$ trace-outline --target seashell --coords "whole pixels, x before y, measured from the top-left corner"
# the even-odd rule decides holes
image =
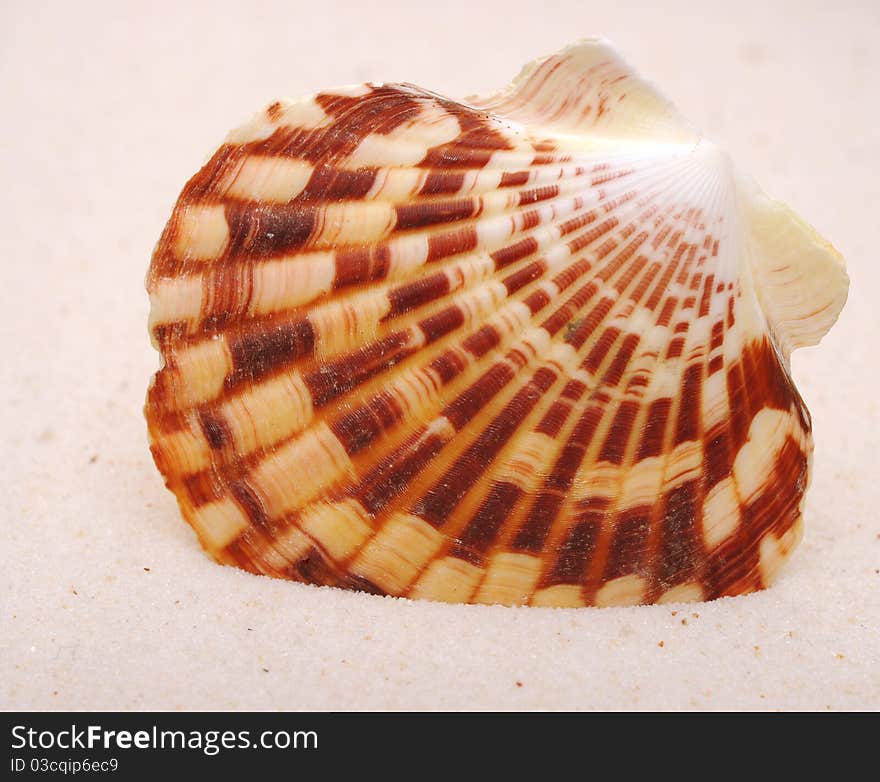
[[[765,588],[799,540],[812,451],[810,416],[790,377],[789,352],[817,342],[838,318],[849,282],[840,255],[785,206],[769,199],[602,40],[588,40],[528,65],[507,89],[460,103],[408,84],[366,84],[275,103],[234,132],[186,185],[156,248],[148,275],[152,338],[164,361],[149,390],[146,411],[154,460],[206,550],[218,561],[270,576],[384,594],[457,602],[581,606],[710,599]]]

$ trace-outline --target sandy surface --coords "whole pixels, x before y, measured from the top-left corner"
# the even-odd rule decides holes
[[[5,446],[0,495],[4,560],[0,582],[0,707],[8,709],[430,709],[434,708],[569,709],[877,709],[880,705],[880,530],[878,510],[877,211],[880,198],[877,75],[880,68],[880,7],[872,0],[828,3],[678,3],[660,10],[577,3],[450,3],[433,18],[406,2],[369,13],[366,3],[235,3],[178,8],[176,4],[4,3],[0,12],[0,94],[5,127],[0,151],[3,342],[0,425]],[[595,32],[606,34],[711,137],[720,142],[774,195],[792,204],[833,241],[848,259],[852,285],[849,304],[823,344],[794,356],[794,374],[815,418],[815,474],[806,512],[806,538],[776,587],[762,594],[692,606],[566,611],[445,606],[371,597],[259,578],[213,564],[203,554],[150,461],[141,409],[148,378],[158,363],[146,333],[147,298],[141,286],[151,251],[180,188],[230,128],[276,97],[367,79],[406,80],[458,97],[508,82],[525,61]]]

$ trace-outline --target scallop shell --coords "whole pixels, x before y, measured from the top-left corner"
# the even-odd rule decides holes
[[[767,198],[602,40],[587,40],[527,66],[509,88],[459,103],[408,84],[366,84],[275,103],[233,133],[184,188],[154,254],[148,276],[152,336],[164,362],[149,390],[146,413],[155,461],[206,550],[218,561],[275,577],[392,595],[457,602],[579,606],[708,599],[764,588],[799,540],[812,451],[810,416],[789,375],[789,351],[818,341],[834,322],[847,296],[848,279],[838,252],[784,206]]]

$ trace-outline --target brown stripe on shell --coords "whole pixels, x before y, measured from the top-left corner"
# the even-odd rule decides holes
[[[447,275],[442,273],[438,273],[399,287],[389,292],[390,310],[387,317],[391,317],[408,312],[445,295],[450,292],[450,281]]]
[[[355,354],[322,364],[320,368],[304,376],[304,382],[316,407],[321,407],[331,400],[343,395],[365,380],[385,371],[414,351],[408,347],[408,337],[406,333],[397,332],[382,340],[371,344]]]
[[[354,170],[343,169],[326,165],[316,166],[303,190],[295,197],[294,201],[307,201],[360,199],[365,197],[373,187],[377,176],[377,169],[373,167],[366,167]]]
[[[260,330],[248,335],[241,335],[231,339],[230,348],[233,364],[233,378],[239,382],[258,379],[282,365],[308,355],[314,349],[315,337],[313,326],[306,317],[291,323],[282,323],[269,330]]]
[[[230,203],[225,206],[225,215],[229,228],[230,237],[227,252],[232,257],[247,256],[253,258],[262,258],[290,252],[304,247],[310,238],[316,226],[316,213],[313,208],[290,205],[276,205],[267,209],[259,209],[249,204],[240,205],[235,203]]]
[[[596,507],[584,511],[572,525],[566,534],[564,541],[556,554],[555,559],[542,585],[546,587],[564,584],[580,585],[583,581],[596,549],[604,518],[604,508]]]
[[[530,175],[529,171],[521,171],[519,172],[505,172],[500,180],[499,187],[516,187],[525,184],[529,181]]]
[[[284,572],[285,577],[293,580],[323,586],[338,586],[341,579],[346,578],[334,564],[331,559],[322,552],[316,545],[308,550],[305,556],[290,564]]]
[[[390,500],[405,488],[413,477],[426,466],[429,462],[444,446],[445,440],[438,434],[425,430],[396,452],[389,461],[382,464],[364,478],[360,485],[352,494],[369,513],[376,514],[384,508]]]
[[[484,564],[486,552],[495,540],[499,531],[514,508],[524,495],[523,489],[510,482],[501,482],[492,486],[487,496],[451,548],[450,553],[454,556],[479,566]]]
[[[457,193],[461,190],[465,176],[464,172],[431,171],[428,175],[420,190],[420,195],[449,195]]]
[[[401,230],[418,228],[467,219],[475,215],[479,207],[471,198],[458,200],[418,203],[396,206],[396,229]]]
[[[371,247],[341,250],[336,253],[335,260],[335,273],[333,281],[333,289],[338,289],[359,283],[384,279],[388,272],[390,260],[390,252],[387,245],[382,244]]]
[[[603,581],[609,581],[633,573],[639,572],[647,555],[647,544],[649,532],[650,508],[638,508],[626,512],[617,522],[613,533],[604,571]]]
[[[701,516],[698,504],[699,491],[696,482],[688,481],[674,488],[663,499],[663,509],[660,518],[660,550],[657,559],[658,567],[656,577],[664,590],[693,578],[696,570],[696,565],[703,556],[699,537],[698,520]]]

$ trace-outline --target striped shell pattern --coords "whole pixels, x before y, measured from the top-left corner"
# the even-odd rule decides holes
[[[790,350],[817,342],[837,319],[849,282],[837,252],[784,205],[769,199],[602,40],[587,40],[529,65],[509,87],[491,96],[457,102],[407,84],[366,84],[275,103],[233,133],[185,187],[155,250],[148,276],[152,338],[164,361],[149,390],[146,411],[153,457],[204,547],[217,561],[275,577],[399,596],[457,602],[576,606],[710,599],[765,587],[799,540],[812,451],[810,417],[789,375]]]

